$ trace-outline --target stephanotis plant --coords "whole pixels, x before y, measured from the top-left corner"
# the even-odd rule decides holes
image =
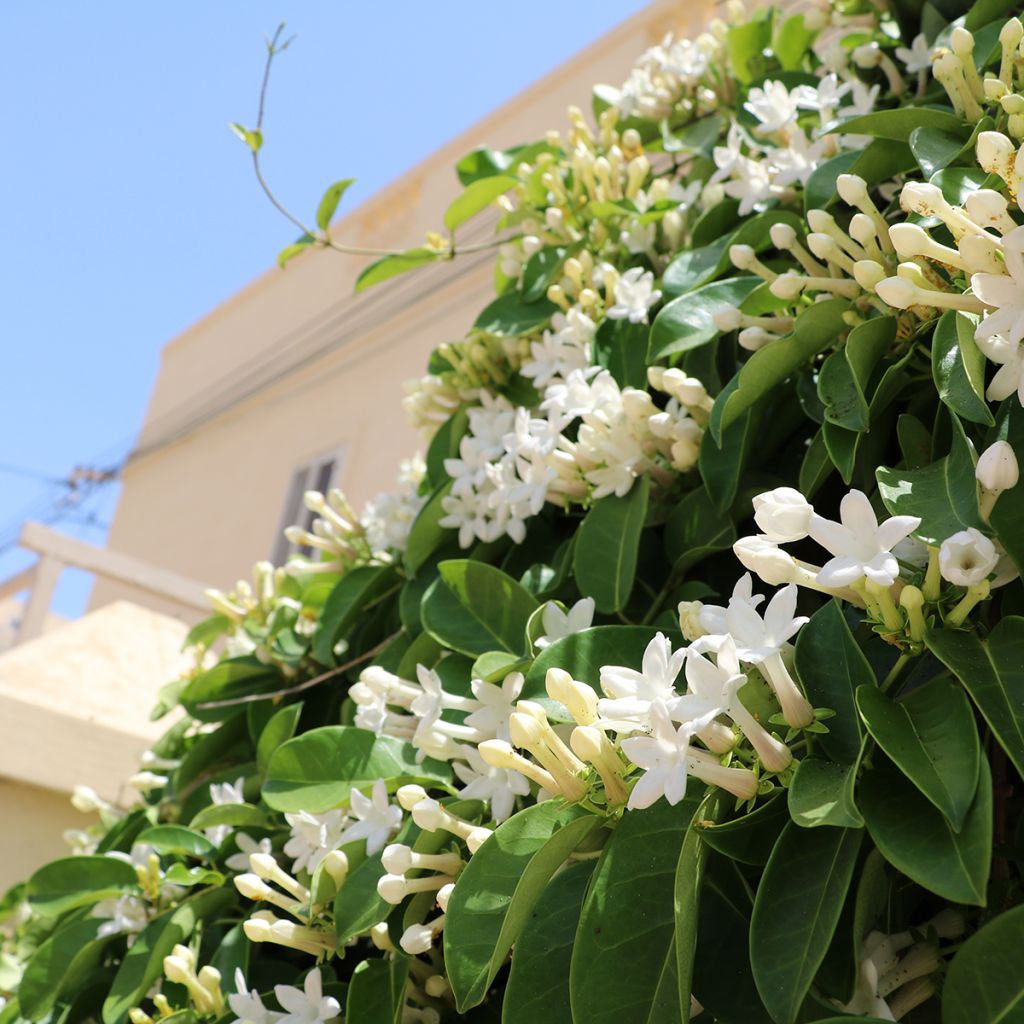
[[[1021,775],[1024,765],[1024,495],[1017,464],[1024,438],[1024,29],[1005,0],[881,5],[853,2],[746,11],[739,5],[695,40],[669,38],[645,53],[621,88],[598,87],[591,116],[571,108],[567,128],[506,152],[476,150],[456,166],[465,189],[421,248],[383,256],[360,276],[360,289],[462,251],[455,239],[465,220],[497,204],[496,295],[464,338],[440,344],[405,399],[427,453],[402,467],[401,487],[356,512],[339,492],[306,495],[313,526],[286,531],[304,554],[211,597],[215,614],[190,633],[195,670],[163,689],[158,713],[185,709],[133,776],[139,802],[120,810],[82,789],[75,803],[101,821],[69,836],[74,855],[45,866],[5,898],[0,1022],[137,1024],[502,1021],[506,1024],[787,1023],[849,1019],[984,1024],[1024,1020]],[[337,182],[282,263],[311,247],[339,248],[328,227],[348,182]],[[258,167],[263,128],[238,130]]]

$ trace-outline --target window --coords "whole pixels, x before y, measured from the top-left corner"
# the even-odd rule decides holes
[[[295,553],[310,554],[309,548],[298,548],[290,543],[284,535],[285,528],[294,524],[300,525],[307,531],[311,529],[315,515],[304,506],[303,495],[311,489],[325,494],[329,488],[340,480],[346,448],[341,448],[330,453],[314,459],[298,467],[294,472],[287,494],[280,525],[275,536],[272,558],[273,564],[279,566],[284,564],[290,555]]]

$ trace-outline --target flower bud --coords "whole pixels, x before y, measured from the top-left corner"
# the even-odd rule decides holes
[[[754,326],[742,329],[737,336],[738,343],[743,349],[753,352],[774,341],[778,340],[780,336],[771,333],[759,327]]]
[[[780,250],[788,250],[797,242],[797,234],[795,230],[791,225],[783,223],[777,223],[772,225],[769,231],[769,236],[773,245]]]
[[[979,165],[986,171],[997,175],[1007,182],[1011,181],[1016,152],[1016,148],[1013,142],[1006,136],[1001,133],[993,131],[986,131],[979,134],[976,146],[976,152]]]
[[[810,523],[814,515],[814,508],[798,490],[790,487],[780,487],[756,496],[752,499],[755,521],[766,538],[775,543],[784,543],[801,540],[808,536]]]
[[[713,316],[713,321],[715,326],[719,331],[726,332],[736,330],[740,328],[743,318],[742,313],[737,309],[728,308],[717,312]]]
[[[427,798],[426,790],[421,786],[414,784],[400,786],[396,792],[396,797],[401,807],[407,811],[411,811],[415,805]]]
[[[1002,439],[991,444],[980,456],[975,471],[976,478],[984,489],[999,492],[1015,487],[1019,480],[1019,468],[1017,458],[1011,445]]]
[[[911,282],[900,276],[884,278],[875,285],[875,293],[888,305],[897,309],[906,309],[913,305],[922,304],[922,297],[917,287]]]
[[[734,554],[744,567],[757,575],[768,585],[778,586],[792,582],[795,566],[793,557],[781,550],[774,542],[763,536],[740,537],[733,545]]]
[[[875,260],[861,260],[854,263],[853,276],[858,285],[866,291],[874,292],[879,282],[886,279],[887,273],[884,267]]]
[[[841,199],[848,205],[855,207],[869,200],[867,183],[862,177],[852,174],[840,174],[836,180],[836,189]]]
[[[742,270],[751,268],[757,260],[755,250],[750,245],[742,244],[735,244],[729,247],[729,256],[730,260],[736,268]]]

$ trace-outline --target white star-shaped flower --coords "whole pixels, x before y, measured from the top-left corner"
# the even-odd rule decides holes
[[[509,818],[513,812],[516,796],[526,796],[530,793],[529,780],[517,771],[493,766],[485,762],[475,747],[464,745],[460,747],[460,755],[467,763],[452,761],[453,772],[464,785],[459,794],[464,799],[482,800],[488,803],[494,821],[499,824]]]
[[[321,975],[319,968],[314,968],[307,974],[303,990],[293,986],[276,985],[274,990],[276,999],[286,1013],[278,1019],[278,1024],[321,1024],[340,1015],[340,1006],[336,998],[323,996]]]
[[[635,267],[625,271],[617,280],[614,290],[615,303],[608,308],[606,316],[611,319],[625,319],[632,323],[646,323],[648,319],[648,312],[661,298],[662,292],[654,288],[654,274],[650,271],[646,271],[641,267]]]
[[[591,627],[595,608],[594,598],[586,597],[578,601],[569,609],[564,611],[553,601],[546,604],[542,613],[542,623],[545,633],[534,642],[537,649],[543,649],[558,640]]]
[[[465,720],[465,724],[492,738],[510,741],[509,720],[524,684],[525,679],[522,673],[516,672],[506,675],[500,686],[483,680],[477,679],[471,681],[471,688],[475,698],[479,701],[482,707],[468,715]]]
[[[366,839],[366,851],[369,856],[383,849],[391,835],[401,826],[403,814],[400,806],[389,803],[385,779],[377,779],[374,784],[369,798],[354,788],[350,795],[351,813],[357,820],[346,828],[341,837],[340,845],[362,839]]]
[[[695,731],[693,723],[686,723],[676,729],[667,709],[661,702],[655,702],[650,707],[651,734],[628,738],[621,741],[622,750],[631,761],[645,771],[631,791],[627,806],[631,810],[648,808],[663,796],[670,805],[676,805],[685,797],[690,757],[690,743]]]
[[[240,968],[236,968],[234,978],[236,986],[236,993],[228,995],[227,1000],[230,1008],[237,1018],[236,1024],[272,1024],[280,1019],[283,1015],[265,1007],[257,990],[248,988],[243,972]]]
[[[342,834],[348,822],[347,814],[341,810],[333,810],[317,816],[305,811],[285,814],[285,818],[291,829],[291,837],[284,846],[283,852],[294,859],[292,870],[295,874],[305,868],[311,875],[326,855],[340,846]]]

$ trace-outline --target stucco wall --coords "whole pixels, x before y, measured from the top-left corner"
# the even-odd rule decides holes
[[[217,586],[229,586],[272,550],[292,472],[304,460],[344,445],[348,453],[340,483],[356,504],[393,485],[397,464],[420,446],[400,410],[402,380],[421,373],[430,350],[441,341],[460,338],[492,293],[493,252],[419,270],[355,297],[352,283],[367,261],[321,251],[301,255],[283,271],[270,271],[168,345],[139,446],[146,453],[129,464],[108,545]],[[709,16],[711,3],[654,3],[453,141],[335,225],[335,237],[354,244],[401,247],[418,244],[426,231],[440,226],[442,211],[459,190],[453,164],[477,145],[504,148],[566,126],[565,109],[571,102],[588,108],[593,83],[622,81],[638,54],[671,29],[695,33]],[[233,404],[189,433],[191,417],[231,400]],[[93,607],[127,591],[101,582],[95,589]],[[145,599],[150,606],[177,610]]]

